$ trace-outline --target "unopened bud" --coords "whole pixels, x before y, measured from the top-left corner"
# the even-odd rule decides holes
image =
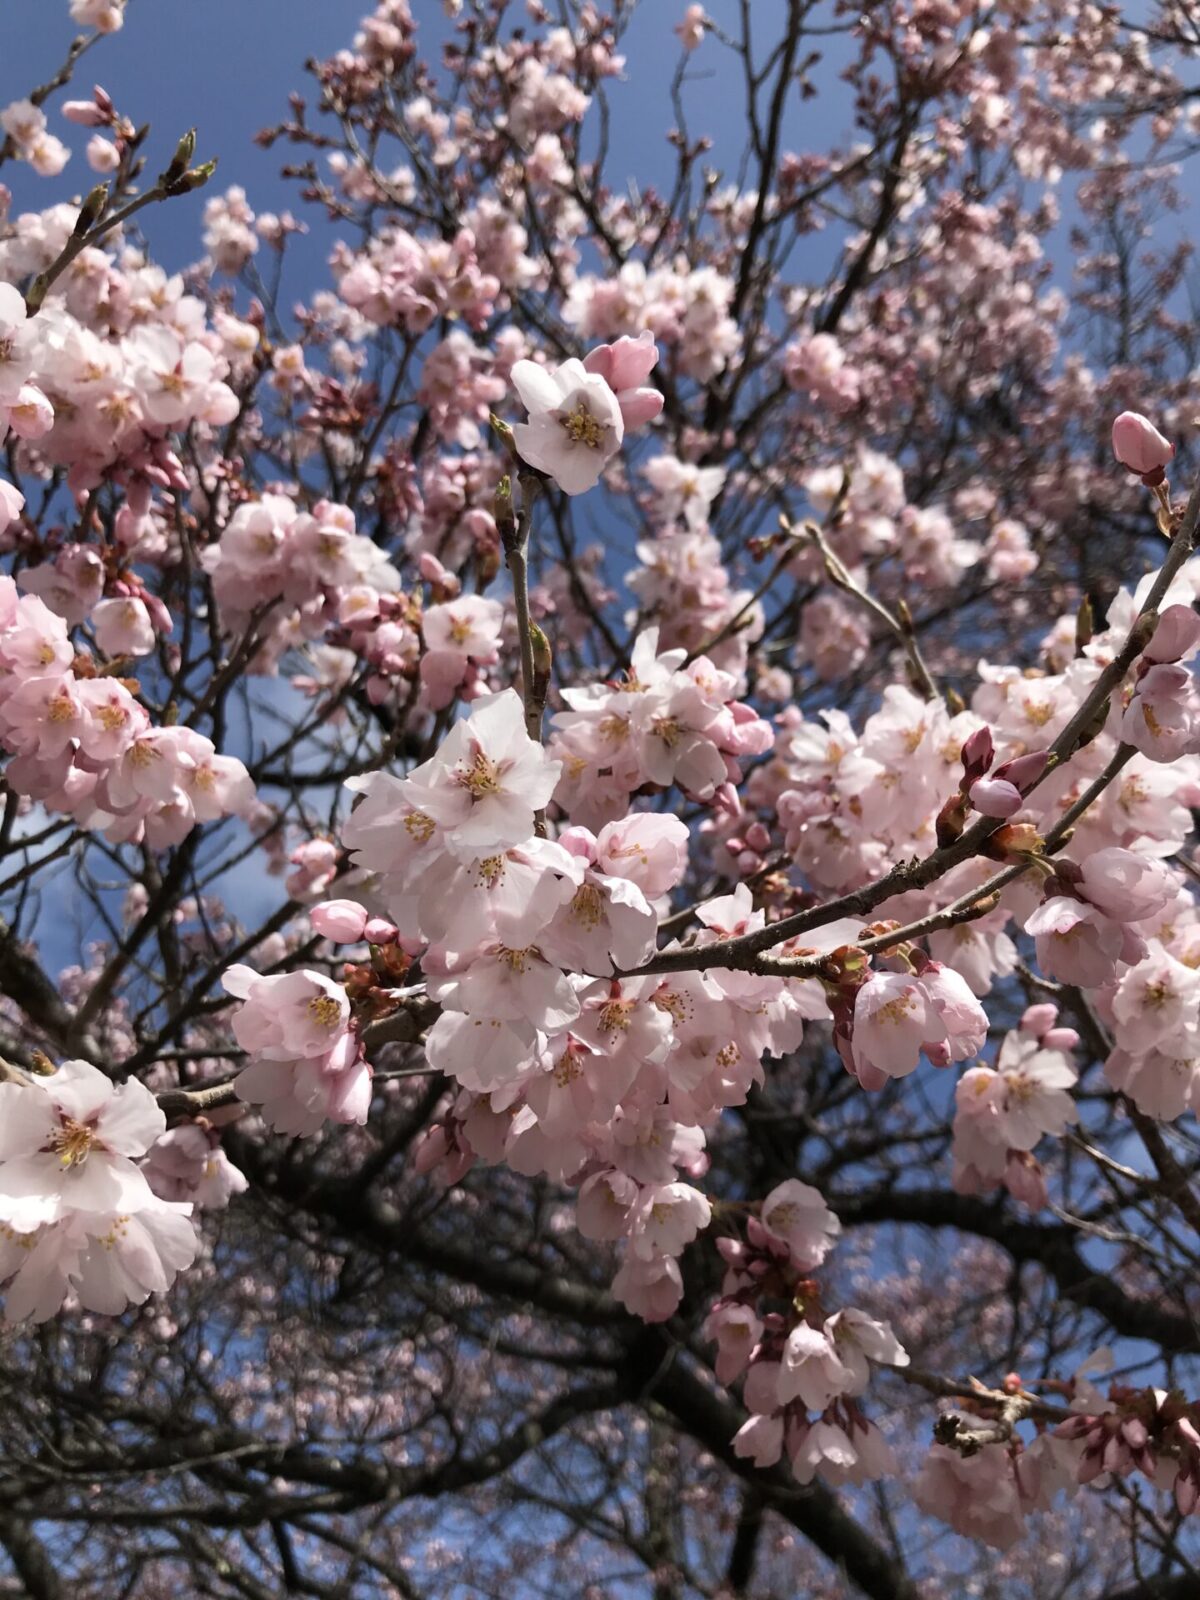
[[[489,423],[498,440],[507,451],[513,462],[519,466],[520,460],[515,447],[515,439],[512,428],[509,424],[493,413],[489,413]]]
[[[178,179],[171,182],[164,182],[164,193],[174,196],[192,192],[204,186],[213,175],[217,167],[218,161],[214,158],[195,168],[185,171]]]
[[[1166,466],[1174,459],[1175,447],[1143,415],[1132,412],[1124,412],[1115,419],[1112,430],[1112,447],[1117,460],[1130,471],[1139,475],[1147,486],[1153,487],[1163,481]]]
[[[193,126],[180,139],[170,163],[161,176],[160,181],[164,186],[169,186],[179,180],[188,169],[195,152],[196,140],[196,131]]]
[[[1086,594],[1081,601],[1076,615],[1075,634],[1075,655],[1081,655],[1094,636],[1094,613],[1090,598]]]
[[[499,570],[500,562],[499,548],[491,541],[486,544],[477,546],[475,560],[478,583],[481,592],[486,589],[495,578]]]
[[[73,237],[79,237],[87,233],[98,220],[103,212],[109,197],[108,185],[103,183],[95,186],[86,197],[81,207],[73,229]]]
[[[953,796],[944,804],[936,819],[935,833],[938,847],[945,848],[957,841],[961,836],[966,824],[968,803],[965,797],[960,793]]]
[[[1095,740],[1104,729],[1107,722],[1110,706],[1110,697],[1106,696],[1081,730],[1079,735],[1078,748],[1082,748]]]
[[[964,771],[963,785],[968,785],[980,778],[988,771],[994,758],[994,742],[990,728],[985,726],[972,732],[964,742],[961,753],[961,758]]]
[[[1022,795],[1039,783],[1055,759],[1049,750],[1028,752],[1003,763],[996,769],[993,775],[996,779],[1005,780],[1015,786]]]
[[[530,622],[529,633],[532,646],[533,676],[532,690],[535,701],[539,706],[544,706],[549,687],[552,668],[552,653],[549,641],[543,630],[535,623]]]
[[[493,506],[493,515],[502,541],[506,550],[515,548],[517,543],[517,523],[513,499],[511,478],[506,474],[500,478],[496,488]]]
[[[1149,644],[1158,628],[1160,617],[1157,609],[1151,609],[1144,612],[1136,619],[1129,636],[1129,644],[1140,652]]]

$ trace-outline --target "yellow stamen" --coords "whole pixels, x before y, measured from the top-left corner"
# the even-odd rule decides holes
[[[581,400],[572,412],[558,412],[558,420],[572,443],[581,444],[590,449],[598,449],[602,447],[605,431],[603,425],[597,422]]]
[[[93,1129],[83,1123],[67,1119],[52,1137],[51,1146],[58,1155],[64,1169],[83,1164],[96,1141]]]
[[[342,1017],[341,1005],[335,997],[322,993],[311,998],[309,1002],[309,1011],[320,1026],[328,1028],[339,1024]]]

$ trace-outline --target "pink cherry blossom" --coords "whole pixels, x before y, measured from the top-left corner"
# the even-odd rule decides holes
[[[516,447],[522,458],[554,479],[568,495],[577,495],[594,487],[607,463],[620,447],[625,427],[617,397],[602,376],[589,372],[574,358],[551,370],[526,359],[515,363],[510,377],[531,420],[513,426]]]
[[[117,1088],[108,1077],[83,1060],[65,1061],[55,1074],[28,1087],[7,1082],[0,1085],[0,1219],[21,1234],[69,1217],[72,1213],[134,1212],[153,1205],[154,1198],[134,1158],[142,1156],[165,1130],[165,1119],[149,1091],[134,1079]]]

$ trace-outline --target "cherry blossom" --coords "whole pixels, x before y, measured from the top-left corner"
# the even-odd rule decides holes
[[[513,434],[518,452],[530,464],[552,477],[567,494],[578,495],[595,486],[606,464],[620,447],[625,425],[617,397],[602,376],[588,372],[579,361],[569,360],[551,371],[525,359],[515,364],[510,377],[529,414],[529,422],[514,425]]]

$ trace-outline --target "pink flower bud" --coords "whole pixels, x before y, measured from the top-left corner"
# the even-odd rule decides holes
[[[997,779],[1004,780],[1013,785],[1023,794],[1040,780],[1044,774],[1049,762],[1049,751],[1043,750],[1028,753],[1005,762],[996,768],[992,776]]]
[[[584,366],[587,371],[603,378],[616,395],[626,429],[632,430],[654,419],[662,410],[664,398],[658,390],[646,386],[646,380],[659,358],[653,334],[645,329],[638,337],[623,336],[611,343],[597,346],[584,358]]]
[[[315,931],[336,943],[354,943],[362,939],[367,920],[365,909],[356,903],[345,899],[325,901],[313,907],[309,916]]]
[[[1121,413],[1114,422],[1112,430],[1112,446],[1117,460],[1129,470],[1139,475],[1151,486],[1162,481],[1165,468],[1174,457],[1175,449],[1143,415],[1129,411]]]
[[[1040,1042],[1045,1049],[1066,1052],[1073,1050],[1080,1043],[1080,1035],[1075,1029],[1067,1027],[1054,1027],[1041,1036]]]
[[[966,780],[973,782],[984,775],[991,766],[994,756],[994,744],[990,728],[985,726],[974,731],[963,744],[961,755]]]
[[[1013,1151],[1009,1153],[1004,1176],[1005,1186],[1014,1199],[1031,1210],[1042,1210],[1048,1203],[1048,1193],[1040,1163],[1030,1153]]]
[[[1011,782],[995,777],[984,777],[973,783],[969,790],[969,798],[973,806],[985,816],[1003,819],[1013,816],[1023,806],[1020,792]]]
[[[1057,1020],[1058,1007],[1051,1003],[1043,1003],[1028,1007],[1022,1016],[1019,1025],[1020,1031],[1038,1040],[1054,1026]]]
[[[637,337],[623,336],[611,343],[598,345],[583,359],[586,370],[600,375],[616,393],[640,387],[646,380],[658,361],[658,352],[652,333],[647,329]]]
[[[61,109],[64,116],[73,123],[87,127],[98,127],[106,125],[111,121],[111,111],[106,112],[93,100],[69,100],[64,103]]]
[[[1144,652],[1145,659],[1157,663],[1175,663],[1200,644],[1200,619],[1190,606],[1178,604],[1167,607],[1162,613],[1150,642]]]

